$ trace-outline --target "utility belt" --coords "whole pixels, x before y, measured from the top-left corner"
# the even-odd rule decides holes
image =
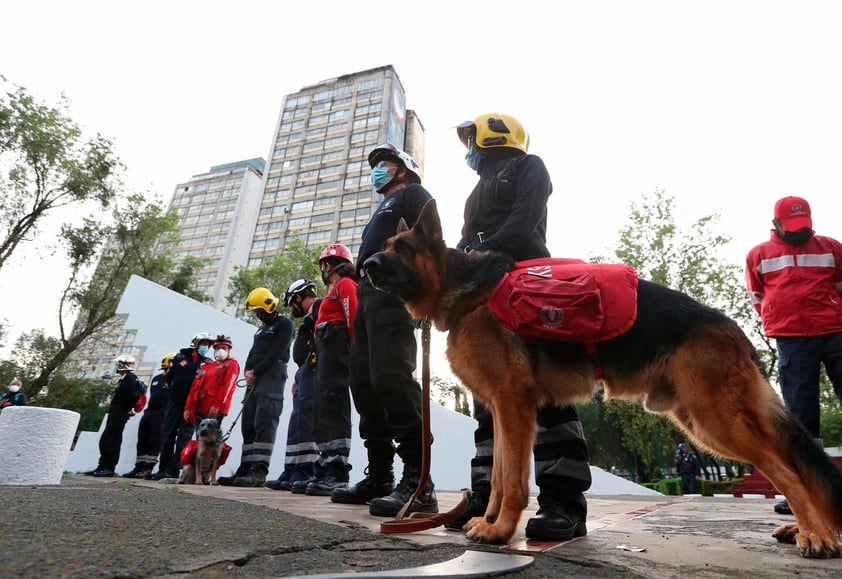
[[[315,335],[317,339],[325,339],[342,329],[347,329],[347,323],[343,321],[326,321],[328,322],[323,322],[317,325],[315,329]]]

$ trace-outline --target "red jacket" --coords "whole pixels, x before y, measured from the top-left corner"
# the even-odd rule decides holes
[[[238,362],[231,357],[224,361],[212,361],[202,365],[193,382],[184,410],[190,413],[190,422],[195,422],[197,415],[208,416],[211,407],[216,407],[221,415],[228,415],[240,370]]]
[[[842,331],[842,244],[834,239],[815,235],[803,245],[795,246],[782,240],[772,231],[771,239],[753,248],[746,258],[746,279],[753,306],[760,313],[766,335],[770,337],[805,336],[818,336]]]
[[[357,284],[352,277],[343,277],[335,284],[331,288],[326,297],[320,305],[316,327],[325,322],[341,322],[347,324],[349,342],[353,337],[353,328],[357,307]]]

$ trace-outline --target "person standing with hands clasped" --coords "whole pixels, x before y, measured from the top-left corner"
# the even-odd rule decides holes
[[[240,464],[232,477],[218,477],[219,485],[245,487],[261,487],[265,484],[274,447],[279,420],[283,406],[283,397],[294,327],[292,320],[278,312],[279,299],[267,288],[262,287],[252,290],[247,299],[246,311],[251,312],[260,320],[261,325],[254,334],[253,344],[246,359],[244,376],[248,387],[243,403],[241,426],[243,444]]]
[[[137,362],[134,357],[127,355],[120,355],[115,360],[114,372],[120,377],[112,396],[105,427],[99,441],[100,455],[97,468],[93,471],[85,473],[97,477],[115,477],[115,469],[119,459],[125,425],[129,419],[136,412],[142,411],[146,402],[145,387],[133,372]]]
[[[201,331],[192,338],[189,346],[181,349],[170,361],[166,374],[166,382],[169,387],[169,399],[165,413],[163,429],[163,440],[157,472],[152,475],[152,479],[157,480],[178,479],[181,467],[181,452],[193,436],[193,424],[184,420],[184,408],[195,378],[203,364],[211,361],[208,355],[212,341],[211,334]]]
[[[320,306],[314,332],[317,357],[316,376],[316,440],[319,446],[319,457],[316,469],[323,476],[306,484],[304,494],[316,496],[331,496],[334,490],[347,488],[351,466],[349,460],[351,437],[350,360],[350,346],[353,335],[353,325],[357,307],[355,269],[350,250],[344,245],[336,243],[328,246],[321,253],[318,261],[323,281],[330,289]]]
[[[360,504],[369,503],[369,514],[376,516],[395,516],[416,490],[421,478],[423,447],[421,387],[413,377],[417,359],[416,326],[398,295],[379,291],[367,279],[362,265],[368,257],[381,250],[386,240],[396,234],[401,218],[410,226],[414,224],[422,208],[432,197],[422,185],[418,165],[407,153],[390,144],[376,146],[368,155],[372,183],[383,199],[364,229],[357,262],[357,274],[361,280],[357,289],[358,309],[354,322],[351,352],[351,390],[355,406],[360,416],[359,431],[367,449],[368,461],[365,478],[350,488],[338,488],[330,495],[333,502]],[[426,486],[413,503],[411,511],[438,513],[438,504],[432,480],[428,480]],[[405,465],[399,485],[394,487],[393,462],[396,451]]]
[[[692,452],[686,444],[682,442],[677,447],[675,459],[675,465],[681,478],[682,494],[698,494],[698,479],[701,474],[701,467],[700,462],[696,454]]]
[[[507,254],[517,261],[550,256],[546,244],[547,202],[552,190],[550,176],[542,160],[536,155],[528,154],[529,138],[527,131],[517,119],[507,114],[489,113],[457,126],[457,136],[467,149],[465,159],[470,168],[478,173],[479,181],[465,202],[462,236],[457,247],[467,252],[492,250]],[[585,535],[587,507],[584,492],[592,485],[587,447],[578,414],[573,405],[562,407],[547,405],[537,410],[537,430],[533,448],[536,482],[539,488],[537,516],[527,522],[526,537],[534,540],[559,541]],[[446,524],[447,528],[460,530],[470,518],[484,515],[489,500],[494,442],[494,427],[490,410],[476,403],[475,416],[479,424],[475,433],[476,455],[471,464],[472,495],[468,511]]]
[[[822,364],[838,398],[842,401],[842,243],[832,238],[814,234],[810,204],[801,197],[789,196],[780,199],[775,203],[770,239],[752,248],[746,257],[746,281],[753,307],[760,314],[766,336],[775,339],[778,355],[777,380],[786,405],[821,446],[820,405],[820,373]],[[785,499],[773,507],[779,514],[793,514]]]
[[[195,378],[185,405],[183,419],[195,427],[203,418],[211,418],[216,419],[221,429],[222,419],[228,415],[240,371],[239,363],[230,354],[232,343],[230,337],[218,334],[213,343],[214,360],[203,365]]]
[[[178,353],[172,352],[165,355],[161,361],[160,372],[153,377],[149,386],[149,393],[147,406],[140,420],[137,437],[135,468],[122,476],[127,478],[152,479],[152,471],[157,463],[162,443],[164,418],[169,398],[169,386],[166,381],[166,374],[170,361]]]
[[[293,407],[288,426],[284,469],[277,480],[267,482],[265,486],[273,490],[282,490],[289,491],[295,483],[313,480],[316,474],[315,469],[318,458],[318,447],[315,440],[315,374],[317,360],[314,335],[315,323],[322,300],[318,296],[315,282],[307,278],[302,278],[291,283],[284,295],[284,307],[289,308],[294,318],[302,318],[292,348],[292,357],[298,368],[292,385]]]

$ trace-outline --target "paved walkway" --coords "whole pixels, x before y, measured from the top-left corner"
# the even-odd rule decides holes
[[[842,559],[812,560],[800,558],[794,546],[778,544],[771,536],[772,529],[791,518],[774,514],[772,507],[776,500],[692,497],[589,496],[588,536],[563,543],[538,543],[524,540],[524,524],[536,507],[533,500],[511,545],[501,547],[474,545],[461,534],[441,527],[418,533],[397,535],[379,533],[380,518],[369,517],[366,507],[331,503],[329,499],[269,490],[162,484],[157,482],[66,476],[59,487],[0,487],[0,577],[95,576],[170,577],[283,577],[336,573],[376,576],[374,572],[440,563],[470,552],[527,555],[535,558],[531,566],[508,576],[517,577],[724,577],[750,575],[754,579],[768,577],[842,577]],[[439,492],[440,509],[448,510],[459,500],[459,492]],[[450,568],[450,577],[465,576]]]

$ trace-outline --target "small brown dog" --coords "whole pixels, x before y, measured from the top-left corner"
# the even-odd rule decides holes
[[[219,422],[213,418],[205,418],[199,423],[198,432],[198,442],[191,460],[184,464],[178,484],[202,484],[217,485],[216,475],[223,449],[223,442]]]

